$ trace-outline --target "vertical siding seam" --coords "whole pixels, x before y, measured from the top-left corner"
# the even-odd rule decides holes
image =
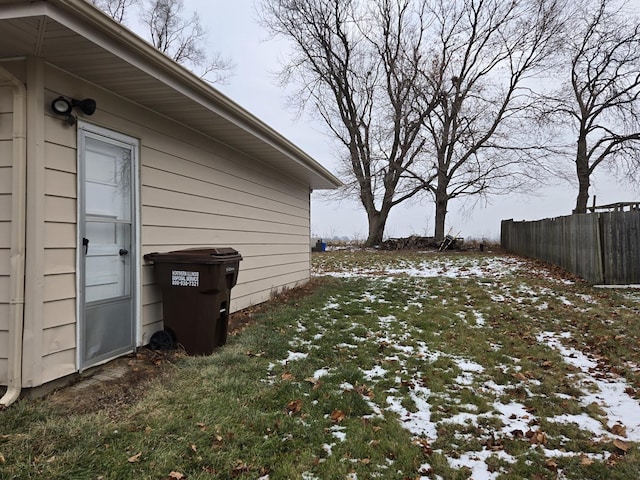
[[[45,129],[44,62],[42,58],[28,57],[27,62],[27,107],[30,115],[27,121],[27,193],[27,249],[28,253],[26,267],[26,295],[30,298],[25,307],[25,334],[23,360],[24,364],[23,375],[23,387],[42,385],[43,371],[43,358],[41,353],[43,349],[44,293],[45,210],[44,206],[46,175],[44,148],[45,140]]]

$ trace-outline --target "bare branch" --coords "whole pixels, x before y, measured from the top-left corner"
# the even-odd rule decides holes
[[[89,3],[91,3],[118,22],[124,24],[126,21],[126,14],[136,2],[136,0],[89,0]]]
[[[141,3],[134,0],[87,0],[120,23],[126,24],[128,15],[133,8],[137,9],[141,23],[146,27],[149,41],[157,49],[175,61],[194,71],[202,78],[213,83],[226,83],[232,74],[235,65],[219,53],[211,53],[207,48],[207,34],[200,22],[198,14],[194,12],[189,18],[184,15],[184,0],[147,0]]]

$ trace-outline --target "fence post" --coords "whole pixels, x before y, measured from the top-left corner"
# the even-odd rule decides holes
[[[594,219],[593,224],[595,231],[594,233],[596,245],[595,244],[596,253],[595,251],[597,265],[599,268],[597,274],[598,280],[594,279],[594,283],[606,284],[606,278],[607,274],[604,255],[603,249],[602,232],[602,215],[599,213],[593,213]]]

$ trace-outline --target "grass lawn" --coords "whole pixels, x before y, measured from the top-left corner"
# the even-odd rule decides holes
[[[0,414],[0,478],[5,479],[321,479],[639,479],[640,470],[640,291],[596,289],[542,265],[503,255],[338,251],[314,254],[314,287],[310,295],[287,294],[253,314],[253,323],[229,339],[229,344],[210,357],[185,357],[163,367],[163,373],[131,386],[129,394],[88,409],[79,397],[62,403],[51,398],[21,401]]]

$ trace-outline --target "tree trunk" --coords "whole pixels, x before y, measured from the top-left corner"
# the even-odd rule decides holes
[[[435,196],[435,227],[434,236],[436,242],[441,242],[445,236],[445,225],[449,196],[447,190],[449,186],[449,179],[446,173],[448,169],[444,167],[445,163],[440,158],[439,163],[440,167],[438,172],[437,185]]]
[[[372,247],[382,244],[385,227],[389,212],[388,210],[378,211],[373,210],[368,213],[368,224],[369,228],[368,237],[365,243],[365,247]]]
[[[579,187],[575,208],[573,211],[574,214],[586,213],[589,196],[590,179],[589,164],[589,159],[587,153],[587,145],[586,136],[580,134],[578,141],[576,159],[576,169]]]
[[[445,225],[447,210],[448,203],[448,199],[445,195],[444,197],[436,199],[435,204],[435,229],[434,236],[436,242],[440,242],[444,240],[445,234]]]

